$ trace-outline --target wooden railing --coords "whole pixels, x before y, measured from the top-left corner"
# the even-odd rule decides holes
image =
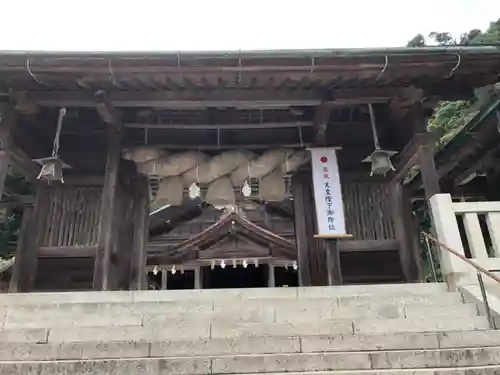
[[[488,299],[488,294],[486,288],[484,284],[483,275],[485,275],[500,285],[500,277],[496,276],[493,272],[482,267],[466,257],[455,250],[442,243],[437,239],[428,233],[422,232],[421,234],[428,240],[443,249],[459,258],[471,266],[476,270],[477,274],[477,278],[479,285],[484,306],[488,321],[491,329],[498,329],[496,322],[493,316],[493,312],[490,306]]]

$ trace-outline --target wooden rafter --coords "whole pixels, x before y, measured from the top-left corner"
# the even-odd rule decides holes
[[[472,165],[459,173],[453,178],[453,188],[459,185],[472,174],[477,172],[482,169],[486,168],[494,162],[497,158],[500,151],[500,144],[487,151],[481,156],[479,160],[475,161]]]
[[[187,109],[218,107],[257,108],[275,108],[297,106],[317,106],[323,104],[331,106],[353,105],[363,103],[379,103],[388,102],[391,98],[413,96],[415,88],[388,87],[387,88],[347,89],[334,90],[335,102],[324,102],[320,91],[312,90],[205,90],[165,91],[150,90],[144,91],[110,91],[106,93],[106,101],[116,107],[143,107]],[[42,106],[53,107],[94,107],[96,103],[93,92],[69,91],[62,91],[52,90],[29,92],[29,98]]]

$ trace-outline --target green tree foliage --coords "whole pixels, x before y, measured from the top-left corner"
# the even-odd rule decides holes
[[[479,111],[484,106],[491,100],[492,95],[500,93],[500,85],[496,84],[491,87],[477,88],[474,98],[466,101],[444,101],[438,104],[428,122],[428,129],[440,136],[440,145],[443,146],[449,142]],[[431,32],[428,37],[432,45],[449,46],[494,45],[500,45],[500,20],[490,23],[489,27],[484,32],[478,29],[474,29],[455,38],[450,32]],[[421,237],[420,241],[425,270],[426,281],[442,281],[439,259],[435,248]],[[425,206],[414,213],[420,222],[421,231],[430,232],[430,216]],[[407,47],[421,47],[427,45],[427,40],[422,34],[418,34],[408,42]]]
[[[500,92],[497,86],[482,88],[477,89],[473,99],[466,101],[446,101],[439,103],[429,121],[428,126],[429,130],[436,133],[440,136],[440,142],[442,146],[450,141],[477,113],[491,98],[492,94]],[[487,30],[483,31],[474,29],[462,34],[458,39],[448,32],[431,32],[428,37],[431,41],[433,45],[447,46],[494,45],[500,45],[500,18],[495,22],[491,22]],[[407,43],[408,47],[421,47],[427,45],[427,40],[422,34],[418,34]]]
[[[426,41],[424,36],[422,34],[418,34],[408,42],[407,46],[410,47],[420,47],[425,46]]]
[[[2,220],[0,222],[0,258],[9,258],[14,255],[17,243],[21,222],[22,212],[22,208],[13,208],[15,209],[5,211]],[[11,181],[13,185],[17,188],[19,194],[25,195],[29,195],[33,193],[32,185],[20,174],[11,168],[9,169],[7,179]]]

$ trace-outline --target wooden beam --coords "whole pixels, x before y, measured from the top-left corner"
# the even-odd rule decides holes
[[[148,146],[151,147],[164,149],[177,150],[226,150],[245,149],[258,150],[274,148],[294,148],[303,149],[312,146],[312,145],[308,143],[304,143],[264,144],[235,144],[227,145],[223,144],[219,145],[215,144],[204,144],[200,145],[194,144],[187,144],[185,145],[176,143],[162,144],[155,144],[149,141]],[[130,147],[136,145],[127,143],[127,144],[123,146]],[[145,145],[145,143],[141,143],[141,145]]]
[[[183,109],[195,109],[216,107],[229,108],[285,108],[295,106],[317,106],[324,104],[331,106],[345,106],[359,104],[388,102],[392,97],[405,97],[414,93],[415,88],[388,87],[390,88],[344,89],[333,90],[332,94],[335,100],[330,102],[324,102],[322,92],[315,90],[250,90],[246,89],[164,91],[149,90],[145,91],[111,91],[106,93],[107,101],[116,108],[125,107],[145,107]],[[70,91],[38,91],[29,93],[30,99],[35,101],[42,106],[53,107],[94,107],[96,103],[94,94],[90,92]]]
[[[97,246],[43,246],[39,248],[38,253],[38,258],[94,258],[96,254],[97,250]]]
[[[340,253],[368,252],[387,251],[398,251],[399,247],[399,240],[347,240],[345,241],[339,241],[339,249]],[[97,251],[97,246],[44,246],[39,248],[38,255],[39,258],[94,258]],[[158,260],[161,255],[162,251],[153,250],[156,247],[152,246],[147,253],[148,257]],[[158,244],[158,247],[165,248],[168,244],[162,243],[164,244]]]
[[[103,186],[104,181],[104,177],[101,175],[89,175],[73,174],[72,175],[70,171],[69,174],[65,175],[65,185],[86,186]],[[90,156],[90,152],[88,155]]]
[[[105,171],[104,184],[101,199],[100,217],[98,235],[98,248],[95,261],[93,288],[96,290],[108,290],[112,287],[111,272],[111,258],[113,251],[114,243],[117,239],[112,235],[117,232],[113,230],[116,219],[117,191],[119,168],[121,156],[121,141],[122,133],[115,127],[108,127],[108,134],[107,157]]]
[[[134,198],[134,213],[133,217],[134,225],[133,250],[132,257],[131,271],[130,290],[143,290],[148,288],[143,282],[146,278],[144,274],[146,272],[147,258],[147,249],[149,222],[149,182],[147,178],[143,176],[140,176],[135,183],[136,194]]]
[[[298,121],[294,122],[251,123],[223,124],[165,124],[143,123],[125,123],[124,126],[128,128],[153,129],[176,129],[199,130],[229,130],[252,129],[288,128],[308,127],[313,126],[313,123],[309,121]]]
[[[369,252],[374,251],[379,251],[398,250],[399,246],[399,240],[344,240],[339,242],[339,246],[340,252],[346,252],[350,253],[355,252],[363,252],[365,251]]]

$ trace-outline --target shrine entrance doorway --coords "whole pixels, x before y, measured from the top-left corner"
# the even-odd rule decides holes
[[[236,267],[229,265],[224,268],[216,267],[213,269],[209,266],[202,268],[202,288],[207,289],[242,288],[253,288],[268,287],[269,267],[265,266],[257,266],[250,264],[245,268],[240,265]]]

